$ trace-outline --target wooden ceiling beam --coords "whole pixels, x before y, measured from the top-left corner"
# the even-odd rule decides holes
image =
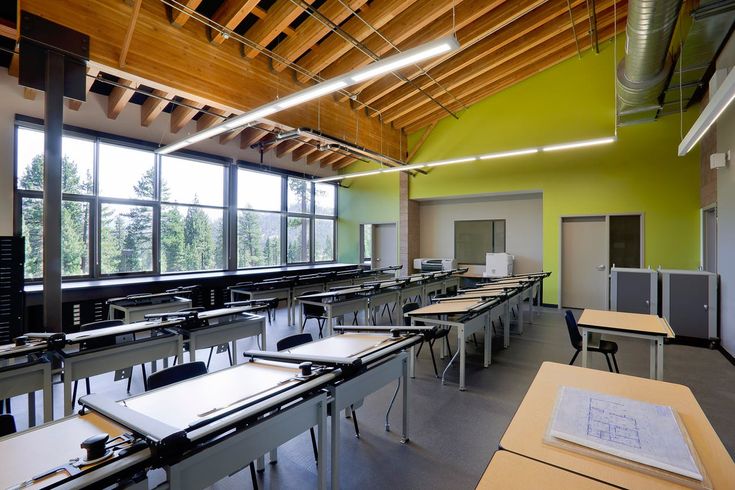
[[[141,106],[141,125],[147,127],[157,118],[168,104],[169,102],[169,94],[160,90],[155,89],[151,92],[154,96],[148,96]]]
[[[391,21],[384,25],[381,30],[381,34],[373,33],[363,40],[363,44],[370,50],[380,56],[384,55],[393,51],[390,45],[385,42],[384,38],[390,39],[393,44],[399,45],[437,21],[443,14],[451,13],[452,3],[445,0],[421,0],[405,10]],[[322,76],[327,79],[346,73],[354,69],[368,64],[374,60],[359,49],[353,48],[338,59],[323,69]],[[465,2],[461,0],[456,1],[459,7]],[[474,1],[485,2],[479,0],[465,0]]]
[[[309,154],[307,157],[307,165],[311,165],[323,159],[332,154],[332,152],[328,151],[323,151],[319,150]]]
[[[549,3],[545,0],[523,0],[516,2],[508,2],[491,11],[458,31],[457,36],[462,47],[460,53],[455,53],[423,63],[423,67],[435,80],[440,80],[435,73],[439,66],[467,66],[467,60],[489,50],[494,51],[502,48],[489,41],[480,43],[485,39],[492,37],[493,33],[506,30],[522,24],[527,27],[523,31],[528,32],[541,24],[534,22],[537,18],[542,23],[549,19],[550,12],[559,10],[566,11],[566,4],[562,5],[556,2]],[[386,76],[377,80],[360,92],[359,103],[371,105],[379,99],[389,94],[397,99],[400,97],[395,92],[400,88],[402,92],[412,93],[416,89],[411,85],[406,83],[393,76]],[[410,80],[414,80],[423,88],[431,81],[427,76],[416,80],[423,73],[414,67],[410,67],[401,73]],[[393,106],[389,104],[385,104],[385,109]],[[576,0],[577,3],[585,0]],[[533,15],[533,20],[528,19]]]
[[[197,120],[197,131],[202,131],[211,127],[215,126],[219,124],[225,120],[224,116],[227,116],[227,111],[217,108],[211,107],[207,109],[207,112],[202,113]]]
[[[170,130],[172,133],[176,133],[189,123],[204,106],[204,105],[192,100],[183,98],[180,102],[184,105],[176,105],[171,113],[170,122]]]
[[[292,139],[290,140],[286,140],[281,142],[276,145],[276,157],[281,158],[287,155],[292,152],[299,147],[305,143],[298,139]]]
[[[333,164],[346,157],[344,154],[334,152],[330,155],[328,155],[321,159],[319,163],[322,168],[326,167]]]
[[[277,0],[267,11],[266,17],[257,21],[243,36],[261,46],[265,47],[279,35],[300,15],[305,11],[302,8],[298,7],[290,0]],[[244,56],[251,59],[257,56],[261,51],[245,47],[243,53]],[[315,0],[302,0],[309,5]]]
[[[299,147],[292,152],[292,161],[296,162],[297,161],[301,160],[308,155],[314,152],[319,151],[314,141],[312,139],[310,142],[303,145]]]
[[[362,41],[373,33],[371,26],[379,29],[416,2],[418,0],[373,0],[365,12],[361,12],[362,20],[353,16],[341,26],[342,30],[357,41]],[[316,46],[315,46],[298,61],[299,65],[313,73],[318,73],[352,49],[353,45],[336,33],[331,33]],[[308,76],[297,73],[297,79],[304,84],[309,80]]]
[[[469,85],[459,96],[463,103],[470,105],[484,99],[561,62],[576,56],[577,50],[573,40],[571,44],[567,44],[550,53],[507,72],[504,77],[500,77],[482,85]],[[446,114],[434,109],[430,111],[424,111],[397,121],[393,124],[400,125],[407,132],[414,132],[434,122],[444,118]],[[603,28],[598,21],[600,41],[607,40],[613,37],[614,33],[611,24]],[[590,37],[586,34],[579,38],[580,49],[589,49],[592,43]],[[626,16],[618,16],[618,33],[624,32]]]
[[[498,79],[493,69],[507,70],[526,62],[531,58],[535,59],[553,48],[574,44],[571,21],[563,15],[554,21],[548,23],[533,36],[527,36],[506,46],[502,53],[493,57],[489,60],[477,63],[460,71],[444,81],[443,85],[453,96],[457,97],[456,91],[469,84],[475,85],[489,83],[494,79]],[[400,105],[383,112],[383,121],[391,122],[432,103],[422,93],[417,93],[405,99]],[[586,6],[580,5],[578,11],[573,11],[577,33],[587,22]],[[451,104],[455,100],[438,87],[433,87],[426,91],[445,104]],[[627,7],[621,5],[618,15],[627,15]],[[608,15],[603,21],[612,21],[612,15]],[[612,12],[610,8],[603,16]],[[486,75],[493,72],[490,78]]]
[[[405,162],[410,162],[421,147],[427,139],[431,132],[437,124],[437,120],[425,128],[423,133],[419,140],[414,144],[407,157]]]
[[[189,20],[190,16],[189,14],[180,10],[174,9],[169,7],[169,16],[171,24],[177,27],[181,27]],[[203,0],[177,0],[184,6],[192,10],[196,10],[199,6]]]
[[[201,23],[187,21],[183,27],[175,27],[168,21],[164,3],[156,1],[144,1],[141,6],[133,40],[130,47],[124,71],[118,68],[120,45],[126,34],[131,11],[107,0],[67,0],[63,2],[49,2],[45,0],[23,0],[23,10],[90,35],[90,64],[111,75],[182,97],[236,114],[251,110],[275,99],[277,90],[280,95],[293,93],[304,87],[290,77],[285,77],[273,71],[267,57],[257,57],[246,64],[241,56],[239,43],[226,43],[216,46],[206,41]],[[361,113],[351,110],[348,104],[339,104],[330,97],[324,97],[317,101],[311,101],[271,115],[266,122],[292,128],[304,126],[318,127],[327,134],[341,134],[343,128],[352,126],[358,119],[360,130],[357,144],[375,151],[380,151],[382,141],[383,152],[394,158],[399,158],[401,143],[400,132]]]
[[[222,26],[229,31],[233,31],[245,18],[249,14],[257,7],[258,0],[225,0],[217,9],[212,17],[212,21]],[[210,42],[217,45],[221,44],[226,39],[222,32],[210,30]]]
[[[18,31],[16,26],[10,25],[12,24],[4,19],[0,19],[0,37],[10,38],[14,40],[18,39]]]
[[[270,135],[269,131],[274,129],[273,125],[259,124],[261,125],[244,128],[241,134],[241,140],[240,145],[241,149],[250,149],[251,146],[261,140],[265,136]]]
[[[138,85],[132,81],[120,78],[117,82],[123,86],[114,86],[108,97],[108,104],[107,117],[110,119],[116,119],[127,104],[134,93],[134,90]]]
[[[281,41],[273,51],[278,55],[290,61],[294,61],[316,44],[322,38],[332,30],[319,19],[310,15],[296,30],[294,34]],[[339,25],[352,14],[342,3],[343,0],[328,0],[317,10],[320,14],[329,19],[335,24]],[[347,0],[347,5],[350,9],[358,11],[368,0]],[[279,72],[287,68],[287,64],[273,61],[273,68]]]
[[[120,67],[124,67],[126,63],[127,55],[133,36],[139,13],[142,0],[135,0],[128,28],[122,45],[118,64]]]
[[[350,157],[346,157],[345,159],[332,165],[332,169],[335,170],[339,170],[359,161],[361,160],[354,158]]]
[[[464,0],[455,7],[453,15],[451,7],[448,11],[441,12],[435,17],[428,17],[429,22],[424,23],[423,13],[420,14],[420,23],[414,19],[414,23],[423,24],[420,29],[413,31],[410,36],[402,36],[395,38],[388,37],[402,51],[416,47],[432,40],[446,36],[463,28],[502,5],[505,0]],[[350,87],[351,92],[360,93],[372,84],[384,78],[397,78],[389,73],[381,77],[370,79],[356,86]],[[380,53],[381,56],[393,54],[394,50],[387,45],[387,49]],[[341,101],[346,101],[348,97],[342,96]],[[355,56],[361,55],[365,58],[364,54],[357,52]],[[393,23],[385,27],[387,31]]]
[[[86,93],[89,93],[94,82],[96,78],[99,73],[99,69],[88,65],[85,83],[86,87]],[[78,111],[82,105],[82,101],[71,99],[67,99],[67,104],[69,109],[76,111]]]

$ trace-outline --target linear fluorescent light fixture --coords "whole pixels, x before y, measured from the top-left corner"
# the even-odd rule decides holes
[[[167,154],[198,142],[249,124],[272,114],[337,91],[366,80],[416,63],[439,55],[451,52],[459,48],[459,43],[454,35],[450,35],[380,60],[352,71],[344,75],[332,78],[239,115],[211,128],[196,133],[155,150],[158,154]]]
[[[500,152],[492,153],[481,155],[464,157],[392,167],[370,171],[345,174],[313,179],[314,183],[339,181],[344,179],[360,177],[377,174],[412,170],[420,168],[428,168],[447,165],[466,163],[470,162],[511,157],[534,154],[544,151],[555,151],[585,147],[617,142],[617,136],[608,137],[589,140],[584,140],[573,142],[552,145]]]
[[[717,90],[712,96],[710,100],[679,145],[678,150],[678,156],[685,156],[700,140],[732,102],[735,100],[735,69],[731,69],[730,72]]]
[[[616,141],[616,137],[607,137],[595,139],[574,142],[545,146],[540,149],[545,152],[549,152],[562,150],[573,149],[612,143]]]

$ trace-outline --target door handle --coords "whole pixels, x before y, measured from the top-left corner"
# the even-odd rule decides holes
[[[596,266],[596,269],[600,271],[604,271],[606,268],[604,264],[599,264],[601,265]]]

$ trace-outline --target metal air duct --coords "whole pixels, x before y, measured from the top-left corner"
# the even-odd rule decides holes
[[[672,36],[681,7],[681,0],[633,0],[629,2],[626,30],[626,56],[618,66],[617,79],[618,96],[622,112],[636,107],[658,105],[658,99],[666,85],[671,70],[672,62],[668,53]]]

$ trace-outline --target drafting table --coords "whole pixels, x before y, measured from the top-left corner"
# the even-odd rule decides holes
[[[401,301],[401,289],[408,281],[399,279],[375,283],[363,283],[363,286],[372,286],[377,288],[369,296],[369,302],[370,318],[373,325],[377,325],[381,306],[385,306],[388,312],[391,323],[393,325],[393,319],[391,313],[391,304],[398,305]]]
[[[611,490],[615,487],[603,483],[550,465],[527,458],[508,451],[500,450],[495,452],[487,468],[476,487],[476,490],[527,490],[532,489],[557,490]]]
[[[8,359],[0,360],[0,402],[18,395],[27,394],[28,400],[28,421],[29,427],[36,426],[36,406],[35,399],[36,391],[42,391],[43,397],[43,422],[50,422],[53,418],[52,380],[50,363],[43,357],[37,358],[33,356],[23,356],[25,359],[15,358],[8,365]]]
[[[459,391],[465,391],[466,339],[476,333],[484,332],[484,367],[488,367],[491,363],[491,349],[492,335],[489,311],[501,301],[497,299],[470,299],[466,301],[445,301],[426,306],[407,313],[413,326],[418,322],[444,327],[455,327],[457,331],[457,350],[442,374],[442,383],[443,385],[446,373],[455,359],[459,356]]]
[[[183,334],[185,342],[188,346],[190,363],[196,361],[196,350],[231,344],[230,365],[236,364],[237,355],[237,340],[250,337],[260,336],[261,348],[265,349],[266,343],[266,324],[264,316],[255,314],[253,312],[269,308],[267,304],[248,301],[246,305],[196,312],[148,315],[149,320],[156,318],[164,320],[180,319],[181,323],[176,329]]]
[[[460,294],[467,294],[479,292],[503,292],[506,296],[510,308],[517,305],[518,316],[517,325],[519,334],[523,334],[524,320],[523,304],[525,292],[529,300],[529,308],[532,318],[532,291],[531,282],[512,282],[514,283],[497,284],[493,283],[480,285],[477,288],[460,290]]]
[[[588,333],[594,333],[644,339],[650,341],[650,379],[663,380],[663,344],[664,338],[674,338],[675,334],[665,319],[653,315],[585,309],[578,322],[579,329],[582,336],[582,366],[587,367]]]
[[[131,323],[144,320],[146,314],[169,312],[190,308],[192,307],[192,300],[179,296],[187,292],[180,292],[148,294],[139,294],[116,298],[112,298],[106,301],[109,307],[108,319],[115,319],[122,315],[122,320],[126,323]]]
[[[167,489],[198,489],[206,487],[238,471],[262,455],[313,427],[318,426],[319,463],[317,467],[318,489],[326,488],[327,471],[325,461],[327,397],[322,388],[336,376],[331,368],[309,376],[301,376],[301,371],[293,365],[256,360],[184,381],[117,402],[99,395],[89,395],[82,398],[85,413],[0,439],[0,458],[3,462],[3,470],[0,474],[0,487],[5,488],[26,482],[34,476],[60,466],[71,469],[74,474],[61,470],[39,484],[65,484],[67,488],[104,487],[149,488],[146,480],[136,484],[130,479],[136,474],[145,476],[150,469],[165,469]],[[77,469],[69,467],[69,461],[85,455],[79,444],[88,437],[103,432],[113,437],[123,435],[122,445],[114,450],[104,464],[93,464]]]
[[[293,298],[291,293],[293,282],[293,278],[280,278],[272,280],[254,283],[247,283],[239,284],[230,287],[230,300],[234,302],[238,301],[241,294],[247,299],[252,301],[272,298],[286,301],[287,307],[287,319],[288,325],[292,325],[295,319],[292,315],[292,306]]]
[[[681,385],[555,363],[544,362],[541,367],[501,440],[500,447],[505,450],[622,488],[654,490],[661,489],[684,488],[674,482],[594,457],[585,455],[545,443],[544,438],[559,388],[566,386],[673,407],[682,421],[714,489],[730,489],[735,478],[735,464],[688,387]]]
[[[325,324],[326,332],[325,336],[331,336],[333,332],[333,323],[334,319],[352,313],[364,312],[366,321],[370,318],[368,289],[356,286],[355,287],[320,293],[312,295],[298,297],[297,300],[303,304],[309,304],[319,306],[325,309],[327,319]],[[303,332],[303,309],[299,308],[299,322],[300,332]]]
[[[176,356],[181,363],[183,348],[183,339],[180,334],[168,329],[177,326],[179,321],[145,321],[66,335],[66,347],[53,352],[63,361],[64,416],[72,415],[72,387],[74,381],[118,370],[123,370],[136,365]],[[132,334],[148,334],[143,338],[115,344],[108,347],[78,350],[80,344],[86,341],[108,337],[116,337]],[[66,349],[71,346],[76,346],[77,350]]]
[[[398,379],[402,389],[402,443],[409,442],[409,389],[408,378],[410,353],[406,351],[421,342],[423,338],[418,332],[426,329],[390,328],[391,334],[387,333],[385,328],[360,326],[358,327],[337,327],[336,330],[347,333],[336,335],[305,344],[286,351],[276,353],[262,352],[246,352],[245,356],[252,355],[258,358],[296,362],[310,362],[316,365],[332,365],[340,369],[340,377],[326,387],[330,395],[331,433],[331,467],[332,489],[340,488],[340,426],[339,415],[341,411],[361,402],[364,398],[392,382]],[[386,430],[389,430],[388,418],[391,406],[386,415]]]

